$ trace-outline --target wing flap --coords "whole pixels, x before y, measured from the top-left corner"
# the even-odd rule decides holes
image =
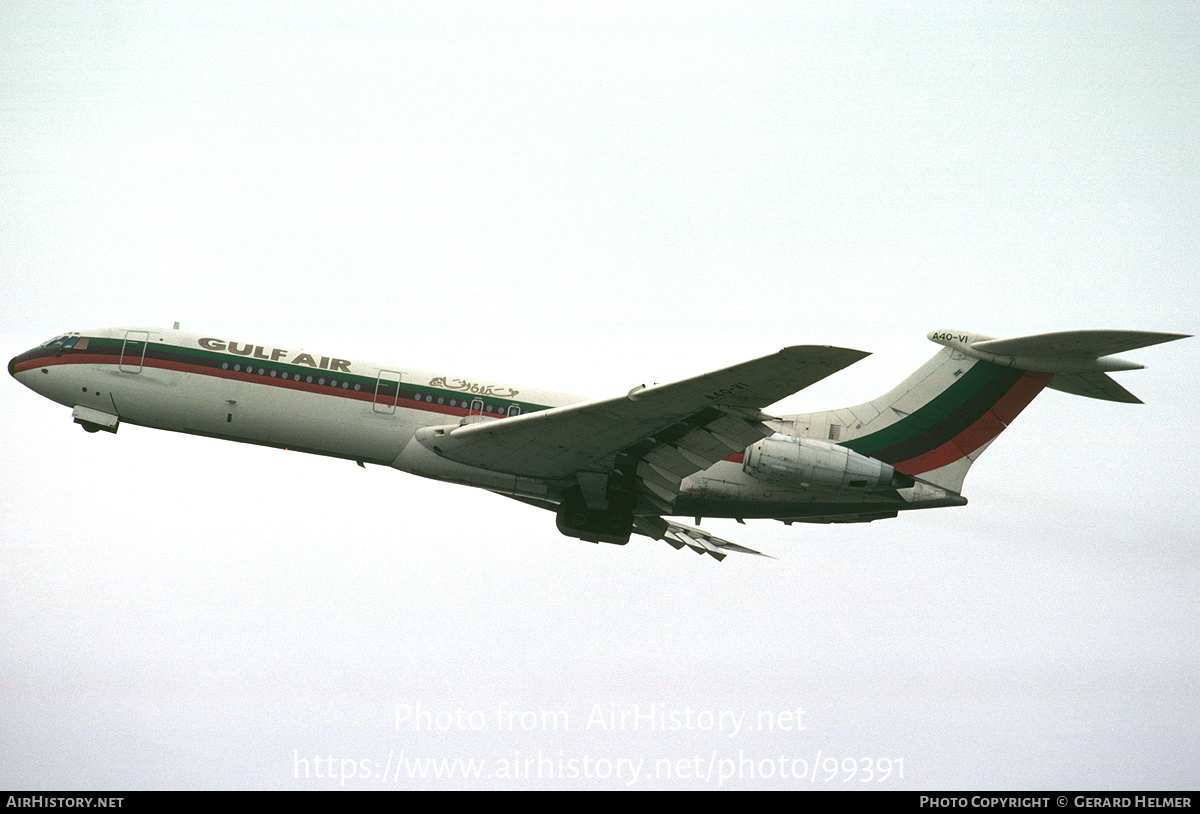
[[[764,437],[756,428],[762,426],[759,422],[750,423],[746,420],[737,419],[728,415],[723,415],[708,423],[704,428],[725,446],[735,451],[739,452]]]
[[[771,558],[770,556],[724,539],[698,528],[670,521],[660,517],[640,517],[635,519],[635,532],[651,538],[663,540],[677,550],[687,547],[699,554],[708,554],[721,562],[731,552],[742,553]]]
[[[697,471],[695,460],[687,458],[679,449],[671,445],[662,445],[654,449],[643,457],[643,461],[652,466],[658,471],[669,473],[680,480]],[[707,468],[708,464],[703,464],[701,468]]]
[[[674,445],[680,453],[685,455],[690,454],[704,463],[696,471],[706,468],[716,462],[746,448],[724,443],[711,434],[701,429],[697,429],[678,440]]]

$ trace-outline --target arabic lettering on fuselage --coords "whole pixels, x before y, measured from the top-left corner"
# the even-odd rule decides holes
[[[491,385],[485,385],[461,379],[448,379],[442,376],[430,379],[430,386],[443,388],[476,395],[504,398],[512,398],[518,395],[519,390],[511,388],[498,388]]]

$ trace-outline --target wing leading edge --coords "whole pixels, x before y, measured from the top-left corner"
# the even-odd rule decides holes
[[[532,478],[573,479],[579,471],[602,473],[612,470],[620,453],[670,430],[677,436],[665,443],[676,448],[669,470],[673,475],[691,474],[769,434],[759,409],[802,389],[869,355],[863,351],[823,346],[793,346],[770,355],[673,383],[635,388],[626,395],[554,408],[503,420],[440,429],[430,444],[436,444],[436,454],[463,464]],[[648,455],[660,445],[650,444],[641,457]],[[689,437],[698,430],[712,437]]]

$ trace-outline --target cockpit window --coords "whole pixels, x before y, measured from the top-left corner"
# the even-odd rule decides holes
[[[64,350],[77,349],[81,350],[87,348],[87,339],[82,337],[78,334],[67,334],[58,336],[44,343],[40,347],[50,349],[59,349]]]

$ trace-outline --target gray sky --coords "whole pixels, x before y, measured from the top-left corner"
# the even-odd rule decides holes
[[[875,355],[782,404],[780,412],[836,408],[879,395],[937,351],[924,334],[945,327],[1006,336],[1083,327],[1197,332],[1200,93],[1196,9],[1189,3],[502,4],[127,4],[9,3],[0,22],[0,343],[6,359],[66,329],[171,324],[244,341],[300,343],[336,354],[598,396],[701,372],[796,344],[840,344]],[[779,558],[710,560],[638,538],[622,549],[559,536],[551,515],[494,496],[334,460],[125,427],[116,436],[83,434],[65,411],[5,378],[0,400],[0,787],[52,788],[622,787],[1195,788],[1200,722],[1193,339],[1129,354],[1150,368],[1117,376],[1147,405],[1114,405],[1047,392],[995,443],[965,482],[970,506],[839,528],[707,521],[704,527]],[[451,780],[419,776],[447,762]]]

